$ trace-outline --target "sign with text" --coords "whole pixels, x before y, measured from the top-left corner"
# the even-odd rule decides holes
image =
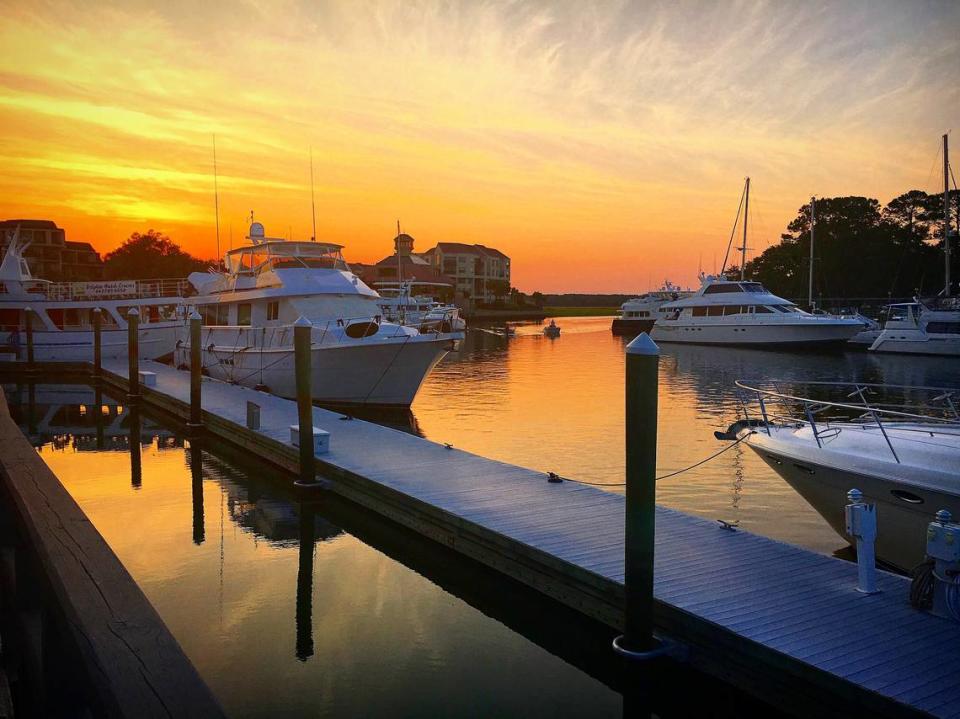
[[[98,299],[114,297],[134,297],[137,293],[137,282],[133,279],[123,281],[87,282],[77,282],[71,283],[71,290],[74,298],[81,298]]]

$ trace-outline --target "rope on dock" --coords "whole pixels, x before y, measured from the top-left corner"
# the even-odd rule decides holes
[[[729,445],[700,461],[687,467],[655,478],[656,481],[668,478],[684,473],[702,465],[712,460],[746,440],[749,436],[756,432],[751,432],[736,440]],[[618,487],[625,486],[626,482],[618,483],[599,483],[567,478],[563,478],[564,480],[586,485],[604,487]],[[551,472],[549,474],[552,478],[558,476]]]

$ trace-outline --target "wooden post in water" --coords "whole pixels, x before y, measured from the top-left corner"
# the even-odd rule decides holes
[[[136,307],[132,307],[127,313],[128,333],[128,397],[132,399],[140,398],[139,378],[139,312]]]
[[[190,332],[190,419],[189,426],[195,429],[202,426],[202,401],[201,396],[202,388],[201,379],[202,362],[201,347],[201,317],[195,308],[189,314]]]
[[[34,363],[35,359],[34,352],[34,346],[33,325],[32,321],[33,317],[33,312],[32,308],[28,306],[24,310],[25,331],[27,347],[27,357],[28,369],[34,369]]]
[[[93,374],[95,379],[99,380],[101,376],[102,352],[102,313],[101,308],[97,307],[92,310],[92,314],[94,333],[94,361]]]
[[[311,379],[311,360],[312,326],[309,320],[302,316],[294,323],[295,369],[298,415],[300,468],[299,477],[296,484],[302,487],[316,484],[313,427]]]
[[[313,557],[315,541],[315,530],[314,509],[310,502],[302,502],[299,508],[300,517],[299,532],[299,564],[298,568],[295,618],[296,627],[296,641],[295,654],[298,660],[305,661],[314,654],[314,645],[312,633],[312,589]]]
[[[625,632],[614,640],[614,650],[630,659],[646,659],[661,654],[660,646],[653,634],[653,588],[655,519],[659,347],[643,332],[626,347],[625,406],[626,454],[625,563]]]
[[[202,450],[199,438],[191,438],[190,443],[190,462],[192,485],[193,531],[193,542],[197,545],[203,544],[205,537],[203,483]]]

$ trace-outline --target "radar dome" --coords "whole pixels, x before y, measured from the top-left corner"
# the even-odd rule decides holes
[[[257,222],[253,222],[250,226],[249,233],[249,238],[256,238],[261,239],[265,237],[265,231],[264,227],[261,223]]]

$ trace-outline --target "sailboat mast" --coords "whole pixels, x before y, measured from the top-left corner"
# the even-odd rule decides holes
[[[310,169],[311,191],[312,226],[313,233],[312,234],[311,241],[316,241],[316,213],[315,206],[314,183],[313,158],[312,155],[312,146],[310,149]]]
[[[742,256],[741,258],[740,277],[741,281],[745,279],[745,271],[747,244],[748,211],[749,207],[749,200],[750,178],[747,176],[745,183],[745,200],[744,209],[743,238],[741,252]]]
[[[815,206],[816,198],[811,196],[810,211],[810,248],[809,267],[808,290],[808,306],[811,310],[814,306],[813,301],[813,285],[814,263],[814,240],[815,224],[816,220],[815,215]]]
[[[944,188],[943,201],[944,205],[943,226],[943,234],[945,265],[945,284],[944,293],[946,297],[951,297],[951,250],[949,242],[950,226],[949,179],[948,134],[943,134],[943,170]]]

